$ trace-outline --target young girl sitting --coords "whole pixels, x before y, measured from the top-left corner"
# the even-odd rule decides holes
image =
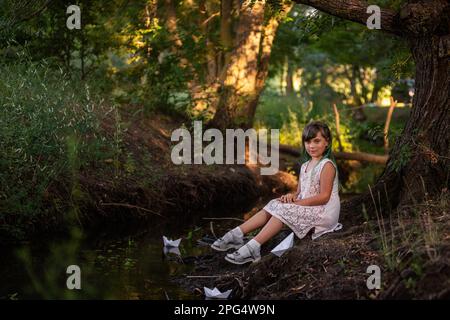
[[[287,194],[270,201],[263,209],[239,226],[229,231],[222,237],[216,240],[211,246],[214,250],[225,251],[231,248],[239,249],[233,253],[226,255],[225,260],[235,264],[241,264],[259,261],[261,257],[260,252],[261,245],[277,234],[285,224],[301,239],[314,227],[314,232],[311,238],[315,239],[323,234],[337,230],[343,227],[338,223],[340,208],[340,200],[338,190],[338,178],[337,167],[331,152],[332,140],[331,134],[327,125],[319,121],[315,121],[308,124],[304,129],[302,135],[302,142],[305,161],[301,166],[298,187],[296,192]],[[248,233],[262,226],[264,226],[254,238],[244,245],[243,236]]]

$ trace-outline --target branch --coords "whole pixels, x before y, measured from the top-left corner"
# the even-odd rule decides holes
[[[202,23],[202,26],[204,26],[208,24],[210,20],[216,17],[216,16],[220,16],[220,12],[217,12],[213,14]]]
[[[294,2],[310,6],[318,10],[340,18],[366,25],[367,20],[370,15],[366,11],[369,5],[368,3],[360,0],[293,0]],[[397,12],[389,9],[385,9],[381,8],[381,30],[398,35],[401,35],[401,30],[396,21]]]
[[[386,164],[388,159],[388,155],[379,155],[361,152],[333,152],[335,159],[348,160],[353,160],[367,162],[371,163]],[[279,151],[282,153],[291,155],[296,157],[301,155],[300,148],[287,145],[279,144]]]

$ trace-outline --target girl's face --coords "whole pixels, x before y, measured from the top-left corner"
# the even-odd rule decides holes
[[[328,142],[324,136],[323,136],[321,131],[319,131],[316,136],[308,141],[305,142],[305,146],[306,150],[311,157],[314,158],[320,158],[324,153],[328,145]]]

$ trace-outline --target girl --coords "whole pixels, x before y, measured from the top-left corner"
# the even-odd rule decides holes
[[[235,264],[241,264],[259,261],[261,257],[260,252],[261,245],[277,234],[285,224],[301,239],[314,227],[313,240],[328,232],[336,231],[342,227],[338,222],[340,207],[340,200],[338,192],[338,179],[337,166],[331,153],[332,139],[330,131],[327,125],[317,120],[308,124],[303,130],[302,139],[304,162],[301,167],[297,192],[284,195],[271,201],[260,211],[248,220],[215,241],[211,246],[214,250],[225,251],[231,248],[239,249],[233,253],[226,255],[225,260]],[[243,235],[263,226],[262,230],[244,246]]]

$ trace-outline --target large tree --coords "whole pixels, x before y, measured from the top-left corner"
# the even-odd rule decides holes
[[[279,25],[279,18],[275,14],[265,22],[265,14],[268,10],[266,0],[257,1],[251,0],[244,0],[240,8],[239,21],[236,32],[235,45],[223,72],[222,79],[220,79],[220,90],[215,114],[208,126],[222,129],[239,127],[248,128],[252,126],[256,109],[268,72],[269,60],[275,35]],[[285,12],[289,12],[292,5],[288,3],[279,7]]]
[[[407,40],[415,63],[415,94],[409,119],[403,130],[401,137],[397,140],[389,155],[389,161],[374,187],[368,193],[343,203],[343,213],[360,212],[357,208],[364,204],[367,208],[372,206],[372,194],[378,206],[393,208],[400,205],[423,200],[425,196],[440,193],[442,189],[449,187],[450,151],[449,147],[450,117],[449,101],[450,85],[450,5],[448,0],[410,0],[404,2],[398,10],[381,9],[381,31],[396,35]],[[326,13],[365,25],[370,14],[366,13],[369,4],[359,0],[295,0],[295,2],[308,5]]]

